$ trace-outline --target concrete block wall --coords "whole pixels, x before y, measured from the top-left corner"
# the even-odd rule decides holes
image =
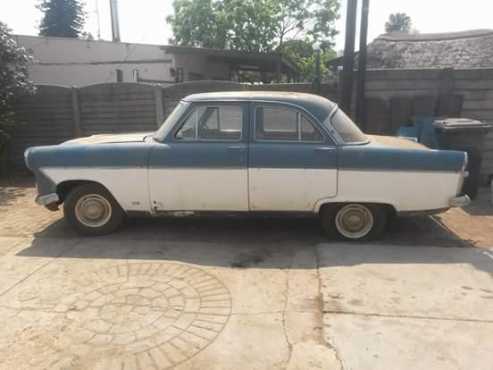
[[[125,83],[102,84],[79,88],[40,85],[35,96],[21,98],[17,105],[19,124],[12,136],[12,160],[15,165],[22,167],[22,151],[29,146],[36,145],[55,144],[72,137],[107,132],[150,131],[158,127],[181,99],[189,94],[214,91],[285,91],[317,93],[337,102],[339,98],[338,82],[323,84],[317,92],[311,83],[268,84],[251,85],[227,81],[195,81],[164,87],[157,85]],[[444,114],[473,118],[493,123],[493,69],[472,70],[369,70],[367,76],[367,105],[368,119],[364,128],[369,134],[393,134],[404,123],[416,114],[429,115]],[[493,175],[493,132],[486,137],[482,172],[485,179]]]
[[[493,124],[493,69],[455,70],[450,69],[444,70],[433,69],[425,70],[369,70],[366,93],[369,100],[369,112],[373,109],[372,105],[379,101],[379,105],[386,105],[390,113],[382,119],[387,119],[391,123],[369,122],[371,132],[376,125],[378,130],[391,134],[397,128],[395,122],[395,116],[398,112],[402,121],[405,115],[413,115],[426,113],[443,114],[443,111],[463,117],[476,119]],[[482,173],[486,182],[493,174],[493,131],[486,136],[483,156]],[[407,98],[411,100],[411,108],[409,112],[403,112],[406,108],[396,109],[395,105],[401,98]],[[445,108],[447,97],[451,97],[452,104],[461,109]]]

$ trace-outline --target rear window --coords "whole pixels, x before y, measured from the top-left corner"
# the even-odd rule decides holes
[[[281,141],[308,142],[323,142],[324,138],[314,123],[301,112],[293,108],[282,106],[259,106],[256,108],[255,125],[255,140]]]

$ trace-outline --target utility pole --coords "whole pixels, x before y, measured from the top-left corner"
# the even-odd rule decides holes
[[[321,91],[321,51],[319,46],[317,46],[316,49],[316,70],[315,85],[315,89],[316,93],[320,95]]]
[[[98,25],[97,32],[97,39],[100,40],[101,40],[101,26],[100,17],[99,4],[99,0],[96,0],[96,9],[95,9],[97,20],[97,27]]]
[[[360,38],[359,57],[357,90],[356,113],[356,121],[363,129],[367,126],[366,117],[366,98],[365,94],[366,86],[367,54],[367,39],[368,29],[369,7],[370,0],[362,0],[361,26],[360,27]]]
[[[111,19],[112,31],[112,41],[115,42],[120,42],[120,31],[119,24],[118,9],[117,0],[110,0]]]
[[[349,114],[351,113],[351,104],[353,89],[354,58],[354,56],[356,27],[357,9],[357,0],[348,0],[347,6],[346,25],[345,46],[343,60],[342,82],[341,91],[341,106],[344,111]]]

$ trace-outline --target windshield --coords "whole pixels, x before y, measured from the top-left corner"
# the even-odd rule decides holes
[[[161,126],[156,132],[153,136],[155,140],[162,141],[169,131],[186,110],[190,104],[183,101],[178,103],[178,104],[169,116],[165,120]]]
[[[350,144],[359,143],[363,143],[368,141],[367,137],[347,115],[338,107],[335,114],[329,119],[333,127],[337,132],[343,141]]]

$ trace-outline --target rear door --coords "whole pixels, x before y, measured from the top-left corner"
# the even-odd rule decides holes
[[[312,211],[318,200],[335,196],[337,192],[337,151],[333,142],[321,128],[320,124],[307,112],[294,106],[277,103],[253,103],[251,107],[251,139],[249,153],[248,177],[249,183],[249,208],[253,211]]]

